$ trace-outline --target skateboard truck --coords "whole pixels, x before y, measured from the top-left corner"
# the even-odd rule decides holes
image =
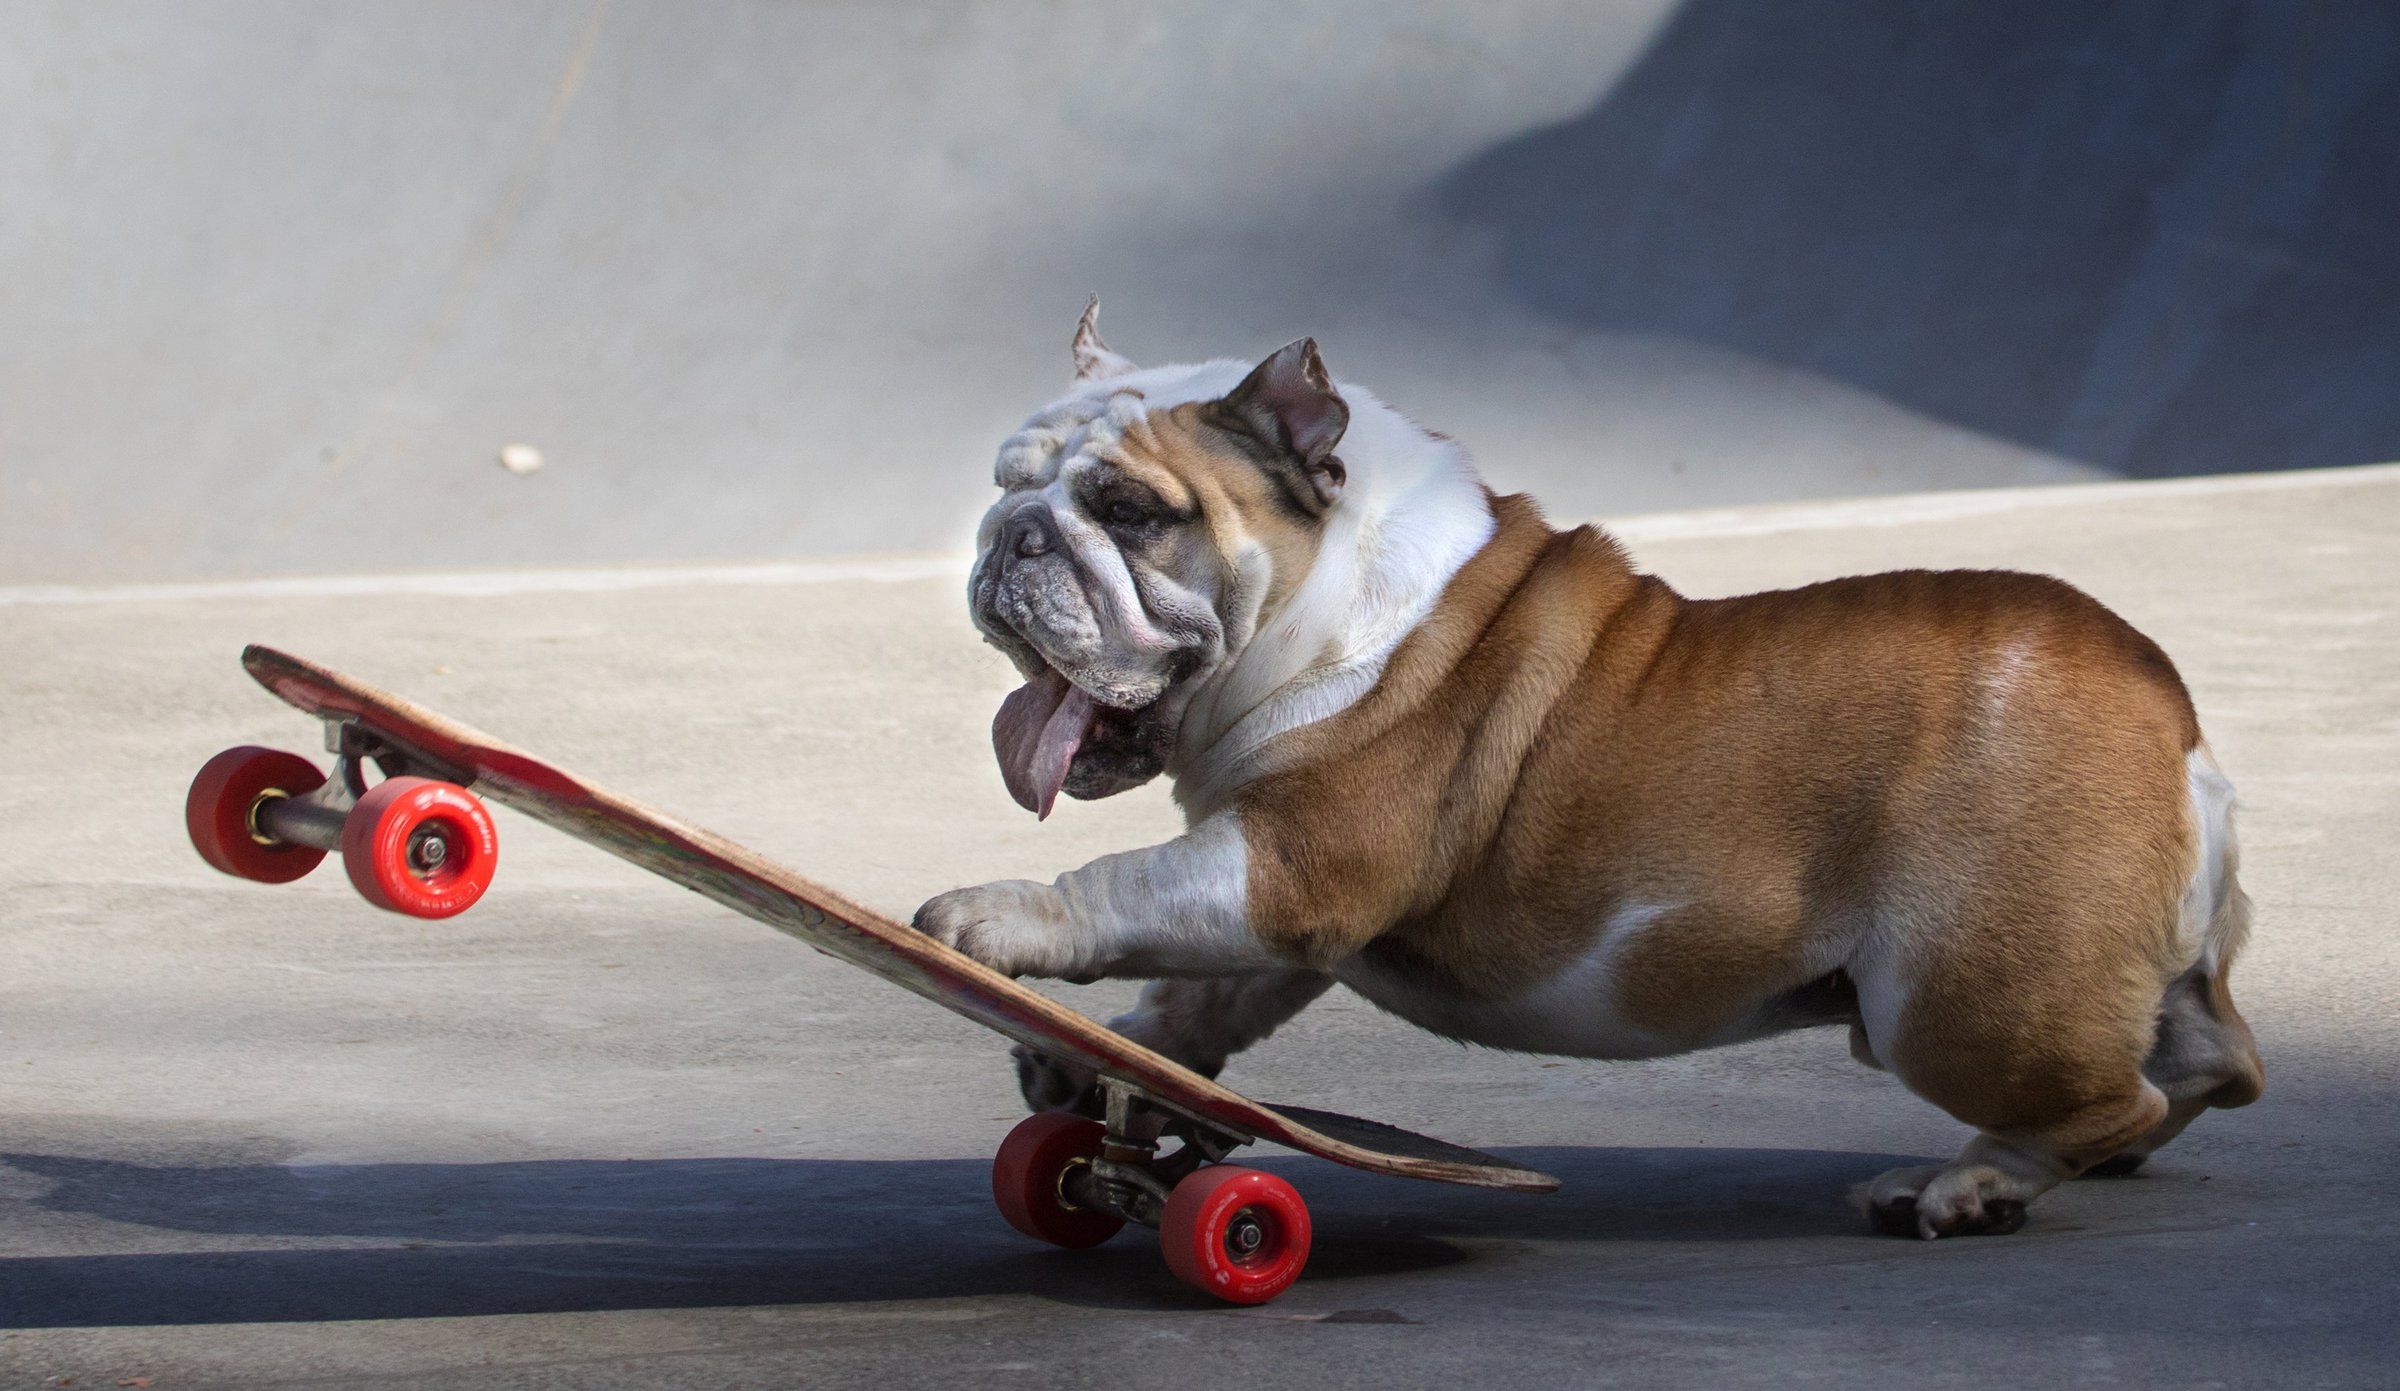
[[[326,750],[335,756],[334,771],[311,792],[292,793],[280,788],[268,788],[253,799],[247,818],[252,837],[263,845],[290,844],[338,853],[346,819],[368,789],[364,761],[376,757],[379,770],[386,778],[407,771],[404,759],[397,755],[377,759],[377,740],[348,720],[324,720]]]
[[[488,812],[464,787],[470,776],[382,738],[349,719],[327,717],[326,747],[335,759],[331,777],[297,754],[252,746],[226,750],[205,764],[187,792],[187,830],[205,861],[228,874],[264,882],[288,882],[312,871],[329,854],[338,852],[356,889],[373,904],[413,916],[435,918],[461,913],[482,895],[497,865],[496,831]],[[370,787],[365,766],[371,759],[383,777]]]
[[[1222,1163],[1227,1154],[1250,1139],[1156,1106],[1137,1088],[1103,1077],[1104,1122],[1065,1112],[1041,1112],[1019,1123],[1002,1144],[993,1165],[993,1196],[1007,1222],[1029,1236],[1071,1249],[1098,1245],[1130,1223],[1156,1228],[1167,1265],[1180,1279],[1222,1299],[1247,1304],[1266,1302],[1287,1287],[1307,1262],[1311,1227],[1305,1204],[1289,1183],[1270,1173]],[[1159,1155],[1159,1136],[1171,1134],[1183,1143],[1173,1154]]]
[[[1060,1178],[1060,1197],[1075,1208],[1110,1212],[1139,1226],[1158,1227],[1174,1186],[1204,1164],[1218,1162],[1247,1139],[1177,1117],[1172,1119],[1148,1103],[1138,1092],[1112,1079],[1099,1081],[1106,1104],[1100,1153],[1088,1160],[1070,1164]],[[1171,1132],[1183,1142],[1181,1149],[1161,1158],[1157,1136]]]

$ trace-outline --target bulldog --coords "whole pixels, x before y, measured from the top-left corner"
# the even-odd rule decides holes
[[[2075,587],[2030,573],[1901,571],[1727,599],[1687,599],[1596,527],[1553,528],[1528,499],[1489,493],[1458,446],[1328,373],[1312,339],[1245,362],[1139,369],[1099,340],[1093,302],[1073,336],[1074,385],[1003,444],[969,587],[973,621],[1025,676],[992,726],[1004,783],[1022,807],[1045,817],[1059,794],[1099,799],[1166,775],[1189,828],[1169,843],[1097,860],[1054,880],[965,887],[924,904],[917,928],[1008,974],[1153,981],[1116,1029],[1211,1076],[1336,983],[1424,1029],[1493,1048],[1614,1060],[1660,1056],[1815,1025],[1847,1025],[1852,1053],[1979,1132],[1951,1162],[1883,1173],[1855,1193],[1876,1230],[1927,1238],[2016,1230],[2036,1196],[2077,1174],[2128,1172],[2207,1108],[2243,1106],[2261,1092],[2261,1063],[2226,983],[2251,915],[2237,880],[2231,788],[2210,757],[2184,684],[2161,647]],[[1035,1109],[1087,1104],[1087,1076],[1020,1049],[1019,1081]]]

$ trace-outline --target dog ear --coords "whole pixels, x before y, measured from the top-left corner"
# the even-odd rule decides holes
[[[1349,410],[1326,371],[1312,337],[1285,346],[1264,360],[1218,405],[1222,420],[1296,465],[1303,485],[1294,495],[1311,512],[1322,513],[1337,501],[1346,480],[1346,468],[1333,452],[1348,426]]]
[[[1134,363],[1109,349],[1099,336],[1097,329],[1098,296],[1095,292],[1090,298],[1079,322],[1072,344],[1076,381],[1110,378],[1137,370]]]

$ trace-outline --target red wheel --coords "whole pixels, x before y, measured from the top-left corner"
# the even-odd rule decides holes
[[[1123,1227],[1124,1220],[1112,1213],[1070,1206],[1061,1191],[1062,1182],[1073,1169],[1088,1163],[1100,1153],[1105,1128],[1096,1122],[1064,1112],[1042,1112],[1020,1121],[1004,1140],[994,1159],[992,1181],[994,1200],[1010,1226],[1031,1237],[1070,1249],[1090,1248],[1107,1240]]]
[[[268,839],[254,820],[257,806],[276,797],[298,797],[323,785],[326,776],[308,759],[280,750],[247,745],[223,751],[204,764],[188,789],[186,811],[187,831],[196,850],[209,865],[230,875],[266,883],[290,882],[307,874],[325,858],[325,850]]]
[[[1310,1251],[1311,1225],[1305,1205],[1294,1187],[1274,1175],[1242,1167],[1215,1165],[1190,1173],[1173,1189],[1159,1225],[1162,1252],[1169,1267],[1179,1279],[1214,1296],[1238,1304],[1263,1304],[1283,1292],[1300,1274]]]
[[[422,778],[402,776],[388,779],[369,790],[347,816],[342,837],[344,865],[354,885],[371,904],[415,917],[442,918],[460,913],[477,901],[492,880],[497,858],[496,828],[481,802],[459,786]]]

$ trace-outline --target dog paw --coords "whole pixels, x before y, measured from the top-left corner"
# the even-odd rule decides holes
[[[2027,1201],[2006,1191],[2012,1186],[2007,1176],[1982,1165],[1931,1165],[1890,1171],[1854,1192],[1854,1198],[1866,1214],[1873,1229],[1880,1234],[1929,1240],[1946,1237],[2011,1234],[2022,1228],[2027,1218]]]
[[[1021,1093],[1030,1112],[1068,1111],[1099,1120],[1103,1115],[1104,1101],[1094,1072],[1020,1044],[1011,1049]]]
[[[1010,880],[955,890],[926,901],[912,920],[917,930],[1006,975],[1086,979],[1099,973],[1087,960],[1063,898],[1053,886],[1022,880]]]

